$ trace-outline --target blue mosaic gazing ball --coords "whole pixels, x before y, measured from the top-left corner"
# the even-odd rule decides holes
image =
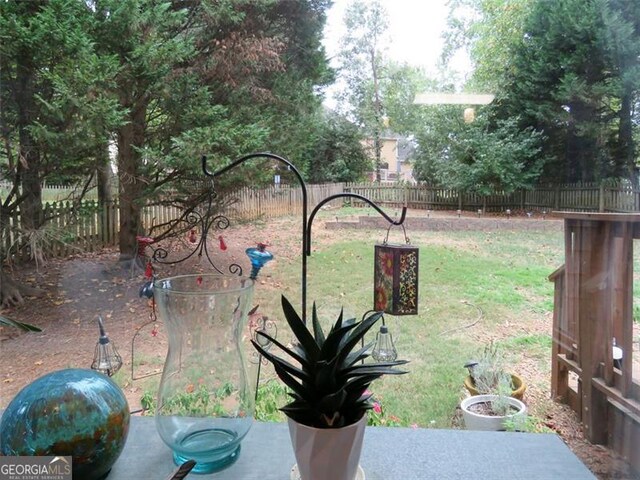
[[[0,454],[5,455],[39,456],[44,455],[72,456],[74,479],[97,480],[106,476],[122,451],[128,434],[130,416],[127,401],[121,389],[108,377],[92,370],[66,369],[47,374],[23,388],[7,407],[0,422]]]

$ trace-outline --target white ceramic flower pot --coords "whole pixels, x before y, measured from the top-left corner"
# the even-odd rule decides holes
[[[319,429],[300,424],[288,418],[289,431],[301,480],[356,480],[367,418],[365,414],[362,419],[354,424],[342,428],[330,429]]]
[[[505,420],[526,415],[526,405],[519,400],[512,397],[507,397],[508,403],[517,409],[515,413],[505,416],[494,416],[478,414],[470,410],[472,406],[479,403],[490,402],[498,398],[498,395],[477,395],[463,399],[460,405],[463,413],[463,417],[466,429],[471,430],[499,431],[505,429]]]

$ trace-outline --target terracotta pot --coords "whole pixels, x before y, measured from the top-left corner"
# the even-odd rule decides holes
[[[519,400],[522,400],[527,387],[527,386],[519,375],[512,374],[511,377],[514,388],[510,396]],[[479,395],[479,393],[475,387],[475,385],[471,376],[467,376],[464,381],[464,385],[471,395]]]
[[[493,401],[498,398],[498,395],[477,395],[466,398],[461,402],[460,406],[462,410],[466,429],[471,430],[499,431],[505,429],[504,423],[506,420],[525,415],[527,410],[525,404],[519,400],[511,397],[507,397],[510,404],[517,409],[517,412],[506,416],[490,415],[484,415],[476,413],[469,409],[474,405],[480,403]]]
[[[288,418],[289,431],[301,480],[355,480],[359,463],[367,418],[366,413],[362,419],[354,424],[345,427],[332,429],[319,429],[300,424]]]

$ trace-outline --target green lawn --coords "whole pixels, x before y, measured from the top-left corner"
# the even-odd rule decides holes
[[[373,384],[374,394],[381,398],[386,414],[398,416],[401,424],[441,428],[449,427],[462,394],[462,382],[466,372],[462,365],[494,338],[509,361],[516,363],[523,356],[536,360],[543,371],[550,369],[551,329],[551,312],[553,308],[553,285],[546,279],[563,261],[562,233],[415,232],[411,234],[412,243],[420,247],[420,267],[419,312],[418,316],[386,317],[401,358],[410,360],[409,373],[403,377],[386,378]],[[308,293],[309,309],[313,300],[317,301],[319,313],[324,325],[334,321],[342,305],[347,315],[360,318],[363,313],[372,308],[373,246],[382,233],[357,230],[339,231],[333,242],[314,242],[315,252],[309,259]],[[281,289],[294,305],[299,304],[299,261],[281,261],[277,268],[269,272],[272,278],[285,279]],[[261,292],[259,287],[256,295],[263,311],[278,319],[280,292]],[[280,323],[279,337],[286,338],[286,326]],[[528,328],[533,325],[543,325],[542,331]]]

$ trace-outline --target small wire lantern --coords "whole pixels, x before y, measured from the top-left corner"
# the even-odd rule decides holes
[[[98,319],[100,335],[99,339],[96,345],[93,361],[90,368],[111,377],[122,367],[122,359],[113,343],[111,343],[105,332],[102,318],[99,315]]]
[[[384,317],[381,318],[383,323],[380,327],[379,331],[376,336],[375,344],[371,356],[378,362],[390,362],[397,359],[397,351],[394,344],[392,336],[384,322]]]
[[[418,313],[418,271],[419,249],[411,245],[405,229],[402,224],[405,240],[405,245],[393,244],[387,244],[390,227],[387,231],[387,235],[383,243],[375,245],[374,260],[374,310],[381,311],[393,315],[414,315]]]

